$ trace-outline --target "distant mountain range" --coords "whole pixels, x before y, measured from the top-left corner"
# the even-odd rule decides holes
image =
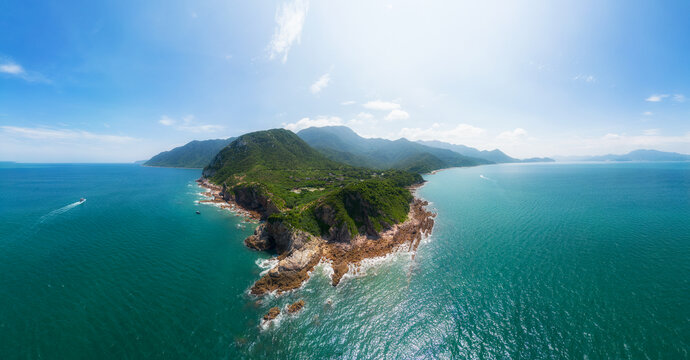
[[[554,161],[548,158],[516,159],[497,149],[491,151],[481,150],[470,147],[437,141],[410,141],[406,139],[390,140],[378,138],[363,138],[346,126],[329,126],[325,127],[311,127],[298,132],[297,135],[309,145],[331,160],[357,167],[380,169],[397,169],[420,173],[424,173],[443,168],[481,165],[485,164]],[[208,165],[216,154],[232,142],[235,138],[213,140],[193,141],[185,145],[159,154],[143,163],[147,166],[202,168]]]
[[[551,162],[556,161],[550,158],[544,157],[539,158],[539,157],[524,159],[517,159],[509,156],[498,149],[490,150],[481,150],[463,145],[452,144],[434,140],[432,141],[417,141],[418,143],[433,147],[451,150],[465,156],[484,159],[496,163],[511,163],[544,162]]]
[[[493,163],[493,161],[463,155],[451,150],[433,147],[403,139],[391,140],[376,138],[363,138],[347,127],[341,126],[329,126],[325,127],[313,127],[305,129],[297,133],[305,142],[333,160],[354,166],[383,169],[399,169],[422,173],[448,167],[463,166],[470,166]]]
[[[582,156],[560,157],[556,158],[560,161],[614,161],[618,162],[631,161],[690,161],[690,155],[683,154],[672,152],[665,152],[654,150],[641,149],[639,150],[632,151],[626,154],[618,155],[612,154],[597,156]]]
[[[173,167],[192,168],[205,168],[217,154],[236,138],[232,137],[227,139],[216,139],[199,141],[195,140],[190,142],[185,145],[160,153],[144,163],[145,166]]]

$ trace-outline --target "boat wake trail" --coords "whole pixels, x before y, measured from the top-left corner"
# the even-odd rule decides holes
[[[479,176],[479,177],[485,180],[490,181],[495,183],[497,181],[495,180],[485,176],[482,174],[480,175]]]
[[[41,228],[45,223],[59,215],[64,213],[77,206],[83,203],[85,200],[83,201],[79,201],[69,204],[58,209],[52,211],[40,217],[37,221],[30,225],[28,225],[22,229],[17,232],[11,237],[17,239],[22,239],[26,240],[34,236]]]
[[[47,214],[42,216],[39,220],[39,223],[42,223],[51,218],[66,212],[75,207],[83,203],[83,201],[78,201],[70,204],[58,209],[52,211]]]

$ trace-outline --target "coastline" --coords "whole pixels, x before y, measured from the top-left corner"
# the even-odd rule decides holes
[[[431,235],[436,214],[427,209],[428,201],[418,197],[416,193],[426,182],[407,187],[413,196],[407,218],[404,222],[396,224],[375,236],[358,235],[349,242],[329,242],[322,238],[295,229],[267,229],[267,224],[261,221],[254,233],[245,240],[245,245],[256,250],[268,250],[267,238],[272,236],[271,232],[278,232],[290,246],[279,252],[274,266],[266,271],[250,288],[249,293],[260,297],[269,293],[278,295],[299,288],[309,279],[314,268],[323,261],[333,269],[331,273],[331,284],[336,287],[345,275],[352,272],[356,273],[366,260],[384,257],[399,251],[411,252],[413,257],[421,241]],[[222,187],[211,183],[207,179],[201,178],[196,181],[199,186],[208,190],[201,194],[211,199],[198,202],[216,204],[222,208],[230,209],[248,221],[256,222],[262,219],[261,213],[247,209],[236,202],[233,197],[223,193]]]
[[[255,211],[249,210],[236,203],[232,197],[224,197],[222,193],[222,187],[211,183],[206,179],[201,178],[194,181],[202,188],[207,189],[207,191],[200,194],[211,199],[205,200],[199,200],[198,203],[203,204],[214,204],[218,206],[222,209],[227,209],[233,212],[237,215],[243,217],[245,222],[255,222],[261,220],[261,215]]]

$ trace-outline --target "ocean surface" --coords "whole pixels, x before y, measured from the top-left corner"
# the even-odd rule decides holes
[[[241,242],[255,227],[228,211],[195,202],[201,198],[195,182],[200,170],[150,168],[133,165],[3,165],[0,169],[0,359],[110,359],[367,358],[588,359],[621,358],[685,359],[690,356],[690,163],[593,163],[496,165],[446,170],[426,177],[429,181],[419,192],[439,215],[433,235],[420,245],[416,257],[404,252],[366,265],[361,273],[346,277],[336,289],[329,284],[328,267],[318,267],[305,287],[284,296],[260,300],[246,294],[249,288],[265,269],[272,255],[248,250]],[[284,306],[299,299],[306,300],[306,308],[296,316],[281,316],[275,324],[262,328],[260,319],[271,306]],[[81,196],[88,201],[75,205]]]

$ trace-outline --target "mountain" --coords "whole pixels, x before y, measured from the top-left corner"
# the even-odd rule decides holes
[[[227,139],[218,139],[198,141],[192,141],[184,145],[168,151],[162,152],[142,164],[148,166],[171,167],[196,168],[202,168],[208,165],[218,152],[232,142],[236,138],[229,138]]]
[[[451,150],[465,156],[485,159],[497,163],[509,163],[520,162],[520,160],[509,156],[498,149],[489,151],[487,150],[480,150],[463,145],[459,145],[433,140],[431,141],[417,141],[418,143],[429,146],[439,148]]]
[[[208,166],[203,170],[202,176],[223,189],[223,196],[232,199],[245,208],[259,213],[273,225],[277,223],[319,236],[335,237],[342,241],[348,240],[361,232],[369,233],[386,228],[397,222],[403,221],[408,211],[411,198],[410,192],[405,187],[422,181],[421,175],[398,171],[381,172],[369,169],[357,168],[331,160],[310,146],[293,132],[282,129],[274,129],[246,134],[239,137],[218,153]],[[334,234],[333,226],[340,229]]]
[[[414,249],[424,234],[429,234],[433,225],[433,214],[423,208],[427,203],[413,197],[408,187],[423,182],[421,175],[397,170],[385,171],[354,167],[334,161],[311,147],[294,133],[283,128],[244,134],[222,149],[204,170],[200,184],[209,189],[215,203],[230,202],[265,219],[245,241],[245,245],[256,250],[270,250],[278,253],[278,264],[255,282],[249,291],[255,295],[293,290],[309,278],[310,271],[323,259],[334,265],[332,284],[336,285],[353,264],[358,264],[365,258],[382,256],[402,246]]]
[[[458,145],[434,140],[432,141],[417,141],[418,143],[433,147],[441,148],[451,150],[465,156],[485,159],[495,163],[521,163],[544,162],[553,162],[553,159],[545,157],[541,158],[539,157],[524,159],[518,159],[509,156],[498,149],[490,150],[480,150],[463,145]]]
[[[579,161],[690,161],[690,155],[683,154],[672,152],[665,152],[654,150],[639,149],[622,155],[607,154],[609,155],[583,157],[579,158]]]
[[[273,129],[264,131],[259,131],[242,135],[221,150],[217,154],[204,170],[203,175],[213,179],[218,182],[224,181],[229,177],[240,173],[245,174],[255,171],[268,170],[288,170],[311,169],[327,170],[343,168],[345,165],[336,162],[328,158],[311,147],[291,131],[282,129]]]
[[[406,139],[390,140],[377,138],[371,139],[361,137],[349,128],[342,126],[328,126],[326,127],[312,127],[300,131],[297,135],[309,144],[331,159],[351,165],[356,166],[384,169],[399,169],[420,172],[426,172],[447,167],[470,166],[493,163],[489,160],[465,156],[451,150],[432,147],[410,141]]]

